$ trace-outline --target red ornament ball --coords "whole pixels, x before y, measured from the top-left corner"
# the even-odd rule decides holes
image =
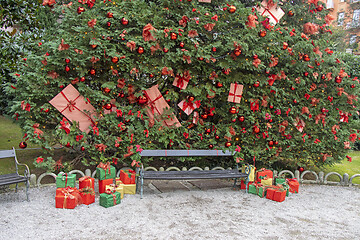
[[[65,71],[68,72],[70,71],[70,67],[69,66],[65,66]]]
[[[240,48],[239,50],[238,48],[233,51],[233,52],[235,56],[239,56],[241,53],[242,52]]]
[[[106,87],[103,89],[104,93],[108,93],[112,90],[110,88]]]
[[[223,86],[224,85],[220,82],[217,82],[216,85],[217,88],[222,88]]]
[[[111,22],[107,22],[106,24],[108,28],[109,27],[111,26]]]
[[[167,48],[163,48],[163,52],[166,53],[169,51]]]
[[[259,37],[265,37],[267,34],[266,30],[260,30],[258,34],[259,34]]]
[[[352,83],[351,88],[355,88],[355,85],[353,84]]]
[[[108,18],[113,18],[113,13],[109,12],[106,14],[107,19]]]
[[[256,134],[260,132],[260,130],[258,126],[254,126],[253,128],[253,132]]]
[[[111,61],[116,64],[117,62],[118,64],[119,58],[115,56],[116,57],[112,57]]]
[[[121,24],[125,26],[129,24],[129,20],[125,18],[122,18],[121,20]]]
[[[235,13],[236,11],[236,7],[232,5],[231,5],[228,10],[230,14],[231,13]]]
[[[143,47],[139,47],[137,50],[137,51],[139,54],[143,54],[144,52],[144,48]]]
[[[225,147],[230,147],[232,145],[231,142],[226,142],[225,145]]]
[[[237,110],[235,107],[231,107],[229,110],[229,113],[232,114],[236,114]]]
[[[213,144],[209,144],[209,149],[213,149],[214,147],[214,145]]]
[[[298,169],[301,174],[304,170],[304,168],[303,167],[299,167]]]
[[[95,69],[91,69],[90,72],[91,75],[95,75],[96,74],[96,70]]]
[[[81,149],[81,151],[85,151],[85,147],[83,146],[79,149]]]
[[[216,52],[217,51],[216,47],[212,47],[212,52]]]
[[[180,42],[179,46],[182,48],[184,48],[185,45],[184,42]]]
[[[27,143],[23,141],[19,143],[19,146],[21,149],[25,149],[27,147]]]
[[[260,86],[260,82],[258,81],[257,81],[252,85],[255,87],[259,87]]]
[[[288,11],[287,15],[291,17],[294,16],[294,12],[291,10],[289,11]]]
[[[142,105],[147,103],[148,102],[148,98],[144,95],[141,96],[137,99],[138,103]]]
[[[78,7],[77,12],[79,14],[80,14],[85,11],[85,8],[83,7]]]
[[[71,145],[68,141],[67,144],[65,146],[69,148],[71,147]]]
[[[306,54],[303,55],[303,60],[306,61],[310,61],[310,57]]]
[[[245,118],[244,116],[241,116],[238,118],[240,122],[244,122]]]
[[[80,82],[84,82],[86,80],[85,77],[81,77],[80,80]]]
[[[70,63],[70,59],[66,58],[65,61],[68,65]]]
[[[104,109],[109,110],[112,108],[112,104],[108,103],[104,105]]]
[[[188,99],[188,101],[192,102],[192,100],[193,102],[195,98],[194,97],[194,96],[189,96]]]
[[[335,79],[336,84],[337,83],[341,83],[342,82],[342,78],[339,76],[338,75]]]
[[[172,40],[176,40],[177,38],[177,34],[175,33],[170,33],[170,39]]]
[[[205,113],[201,115],[202,120],[203,119],[207,119],[208,118],[208,114]]]

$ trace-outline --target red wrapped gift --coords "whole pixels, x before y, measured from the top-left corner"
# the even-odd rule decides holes
[[[270,186],[267,190],[266,198],[272,200],[273,200],[274,193],[281,188],[278,186]]]
[[[181,101],[178,105],[187,115],[190,115],[195,109],[200,107],[201,104],[200,101],[195,101],[195,102],[187,100],[185,100]]]
[[[264,168],[260,169],[260,170],[256,172],[256,182],[261,182],[262,179],[269,179],[273,178],[273,172],[270,170]]]
[[[146,90],[144,90],[144,95],[147,97],[148,101],[146,105],[147,109],[147,114],[152,121],[156,116],[162,124],[169,127],[170,126],[180,127],[181,125],[177,118],[176,117],[173,113],[165,114],[164,113],[165,110],[170,108],[158,89],[158,85],[156,85]]]
[[[100,194],[105,192],[106,188],[106,186],[111,184],[113,183],[113,179],[112,178],[110,179],[106,179],[97,181],[99,182],[99,192]]]
[[[95,194],[94,189],[89,187],[85,187],[85,188],[79,190],[81,198],[82,198],[82,203],[86,205],[87,205],[91,204],[95,202]]]
[[[67,119],[71,121],[75,121],[79,123],[79,129],[84,132],[88,133],[90,131],[89,126],[95,125],[94,119],[96,119],[97,115],[95,108],[81,96],[79,92],[75,88],[75,87],[70,84],[65,88],[51,100],[48,102],[52,105],[64,115]]]
[[[240,103],[242,96],[243,89],[243,85],[235,83],[231,83],[230,87],[229,96],[228,94],[228,99],[227,101],[236,103]]]
[[[271,4],[270,6],[266,0],[264,0],[261,4],[257,9],[258,12],[263,16],[269,18],[269,22],[273,24],[274,25],[276,25],[279,21],[285,14],[283,10],[275,4]]]
[[[135,184],[136,171],[135,173],[135,171],[131,169],[126,169],[128,170],[120,170],[120,180],[121,180],[123,184]]]
[[[79,189],[82,189],[88,187],[92,188],[94,191],[94,183],[95,179],[88,176],[84,176],[79,179]]]
[[[55,204],[56,208],[60,208],[73,209],[77,206],[82,204],[82,199],[80,195],[78,190],[75,188],[68,187],[66,188],[58,188],[56,191],[57,195],[55,197]]]
[[[286,190],[283,189],[279,189],[274,192],[272,200],[279,202],[281,202],[285,200],[286,196]]]
[[[297,179],[295,178],[291,178],[293,179],[286,179],[287,184],[288,182],[289,187],[289,191],[292,193],[298,193],[299,191],[299,183]]]
[[[241,186],[240,184],[241,188],[239,189],[246,189],[246,185],[244,180],[241,180]],[[253,183],[252,181],[249,181],[247,185],[247,189],[249,189],[249,185]]]
[[[173,86],[175,86],[181,89],[186,89],[187,86],[190,79],[191,78],[187,78],[180,76],[176,76],[173,83]]]

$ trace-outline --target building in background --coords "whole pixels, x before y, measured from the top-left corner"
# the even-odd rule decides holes
[[[352,50],[349,51],[359,52],[359,48],[360,36],[360,0],[326,0],[327,7],[330,11],[330,13],[335,19],[332,24],[335,27],[337,27],[346,31],[345,41],[344,44],[348,44],[348,48]]]

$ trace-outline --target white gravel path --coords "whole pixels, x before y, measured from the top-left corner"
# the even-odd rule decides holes
[[[106,208],[99,206],[98,195],[95,203],[88,206],[84,205],[79,206],[72,210],[55,208],[55,186],[50,186],[31,189],[31,202],[24,201],[25,195],[23,190],[17,193],[11,192],[0,194],[0,239],[122,239],[126,240],[139,239],[151,240],[166,239],[192,240],[201,239],[294,239],[360,239],[360,188],[350,187],[307,185],[300,185],[300,194],[292,194],[282,203],[272,201],[241,191],[234,191],[229,188],[211,190],[189,191],[178,191],[163,193],[156,193],[147,188],[144,199],[140,200],[140,195],[126,195],[121,204],[114,207]]]

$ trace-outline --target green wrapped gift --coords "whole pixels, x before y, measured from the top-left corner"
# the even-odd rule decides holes
[[[56,178],[56,187],[59,188],[65,188],[69,186],[70,187],[75,187],[76,178],[76,174],[60,173],[59,173]]]
[[[118,192],[107,191],[104,193],[100,194],[100,205],[106,208],[114,206],[120,204],[121,200],[121,194]]]
[[[290,196],[289,195],[289,185],[285,182],[282,184],[277,184],[277,186],[281,186],[282,188],[286,190],[286,197]]]
[[[275,185],[281,185],[285,183],[286,183],[286,182],[285,178],[281,178],[277,177],[275,179]]]
[[[103,180],[108,179],[115,178],[116,174],[116,168],[109,163],[109,162],[105,164],[101,162],[97,167],[96,170],[96,175],[98,179],[99,180]]]
[[[257,194],[257,190],[256,186],[258,185],[255,184],[250,184],[248,189],[248,193],[253,194]]]
[[[262,199],[265,195],[266,197],[267,188],[268,190],[269,186],[257,186],[257,191],[258,197],[259,195]]]

